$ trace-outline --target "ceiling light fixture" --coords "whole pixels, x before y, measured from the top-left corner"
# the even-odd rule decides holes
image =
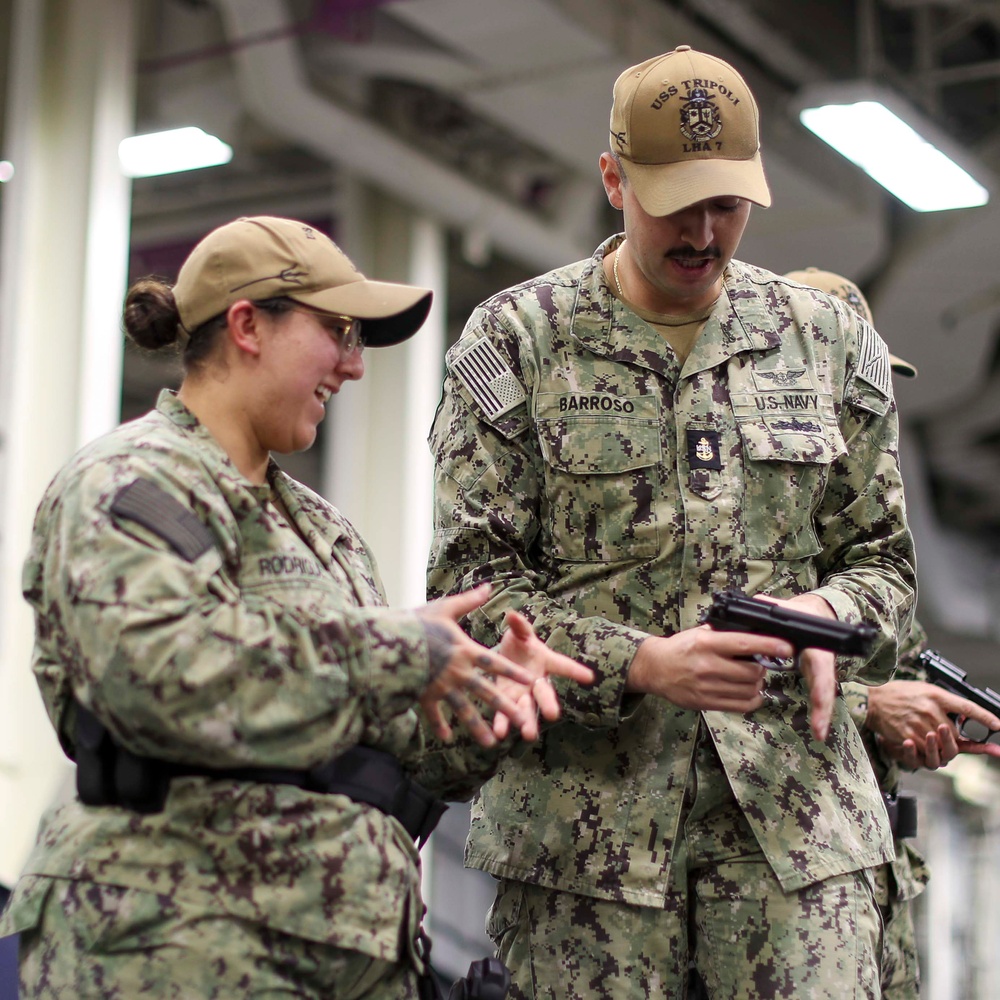
[[[888,89],[864,82],[813,88],[801,93],[795,103],[801,123],[915,211],[926,212],[983,206],[989,201],[989,190],[974,174],[985,179],[985,171],[918,111]]]
[[[145,177],[192,170],[228,163],[232,158],[233,152],[231,147],[223,141],[195,126],[190,126],[171,130],[134,136],[123,140],[119,145],[118,154],[123,173],[130,177]]]

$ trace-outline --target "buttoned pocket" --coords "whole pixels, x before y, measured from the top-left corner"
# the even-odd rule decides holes
[[[738,427],[742,439],[745,464],[744,511],[748,557],[786,561],[805,559],[818,554],[820,549],[814,518],[828,483],[830,466],[838,456],[846,453],[846,446],[838,427],[820,411],[799,413],[783,413],[738,417]]]
[[[659,421],[654,417],[587,414],[538,420],[538,433],[546,480],[543,501],[545,521],[556,557],[566,561],[605,562],[652,557],[659,551],[658,528],[654,501],[659,491],[659,469],[662,457]],[[655,405],[645,409],[655,414]]]

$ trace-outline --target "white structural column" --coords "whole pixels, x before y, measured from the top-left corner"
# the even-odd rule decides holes
[[[434,297],[430,315],[416,335],[400,345],[365,351],[366,373],[361,382],[346,384],[328,407],[324,462],[324,495],[348,516],[374,551],[390,604],[411,607],[425,603],[426,564],[432,533],[432,463],[426,438],[440,394],[446,338],[447,238],[443,226],[364,186],[359,180],[344,179],[335,208],[337,241],[368,278],[406,282],[432,289]],[[425,901],[432,899],[433,853],[429,845],[423,852],[422,877]]]
[[[446,236],[440,226],[383,195],[363,196],[357,184],[352,184],[352,196],[342,198],[338,207],[336,234],[344,250],[369,278],[417,284],[434,290],[434,301],[429,318],[417,334],[402,345],[365,351],[366,375],[360,383],[345,385],[330,407],[325,444],[325,495],[351,519],[374,551],[391,605],[412,606],[424,603],[426,562],[431,538],[432,467],[426,437],[440,395],[445,339]]]
[[[426,591],[426,570],[433,526],[433,460],[426,440],[441,393],[446,336],[446,237],[442,228],[424,217],[413,221],[411,233],[411,262],[409,282],[434,289],[435,298],[428,320],[417,335],[406,343],[407,391],[405,421],[402,427],[403,469],[407,489],[405,502],[402,506],[402,543],[400,547],[400,591],[402,604],[424,603]]]
[[[0,882],[11,884],[32,845],[40,813],[59,793],[71,773],[46,719],[30,668],[33,622],[20,592],[20,570],[26,554],[34,510],[51,475],[81,444],[118,423],[120,409],[121,355],[120,308],[127,275],[130,186],[117,169],[117,144],[132,128],[134,99],[134,0],[14,0],[4,155],[15,164],[15,179],[4,186],[0,240],[0,817]]]

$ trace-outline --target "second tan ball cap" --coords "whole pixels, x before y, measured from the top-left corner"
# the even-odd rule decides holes
[[[853,307],[854,311],[869,323],[875,325],[869,305],[865,297],[856,284],[842,275],[812,267],[803,270],[789,272],[784,276],[792,280],[818,289],[841,299]],[[907,377],[915,377],[918,373],[915,366],[890,352],[889,359],[893,371]]]
[[[427,318],[432,298],[431,289],[367,279],[329,237],[306,222],[271,216],[241,217],[210,232],[195,246],[180,269],[173,291],[184,331],[189,334],[240,299],[259,300],[284,296],[318,311],[360,319],[365,344],[376,347],[397,344],[414,334]]]
[[[766,208],[772,201],[762,166],[757,103],[741,75],[726,61],[683,45],[625,70],[615,82],[610,124],[610,149],[620,157],[623,169],[642,209],[651,216],[665,216],[704,199],[728,196],[742,197]]]

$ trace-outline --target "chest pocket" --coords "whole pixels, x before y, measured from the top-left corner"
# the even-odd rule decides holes
[[[545,465],[544,513],[555,556],[566,561],[603,562],[652,557],[659,551],[658,528],[654,502],[659,492],[659,470],[662,454],[655,399],[633,400],[635,416],[592,414],[537,419],[540,446]]]
[[[242,562],[239,583],[241,591],[280,605],[289,616],[306,624],[327,618],[331,610],[365,603],[366,597],[373,604],[380,603],[377,593],[369,592],[359,566],[353,576],[341,562],[350,562],[351,554],[346,550],[344,538],[338,539],[336,552],[326,548],[326,565],[282,516],[278,517],[274,508],[268,505],[261,513],[268,527],[247,540]],[[356,593],[356,587],[364,588],[364,594]]]
[[[832,400],[820,395],[816,411],[770,413],[736,417],[745,458],[745,493],[744,504],[747,553],[750,558],[786,561],[806,559],[819,553],[820,547],[813,518],[826,490],[831,463],[839,456],[846,453],[846,445],[833,416]]]

